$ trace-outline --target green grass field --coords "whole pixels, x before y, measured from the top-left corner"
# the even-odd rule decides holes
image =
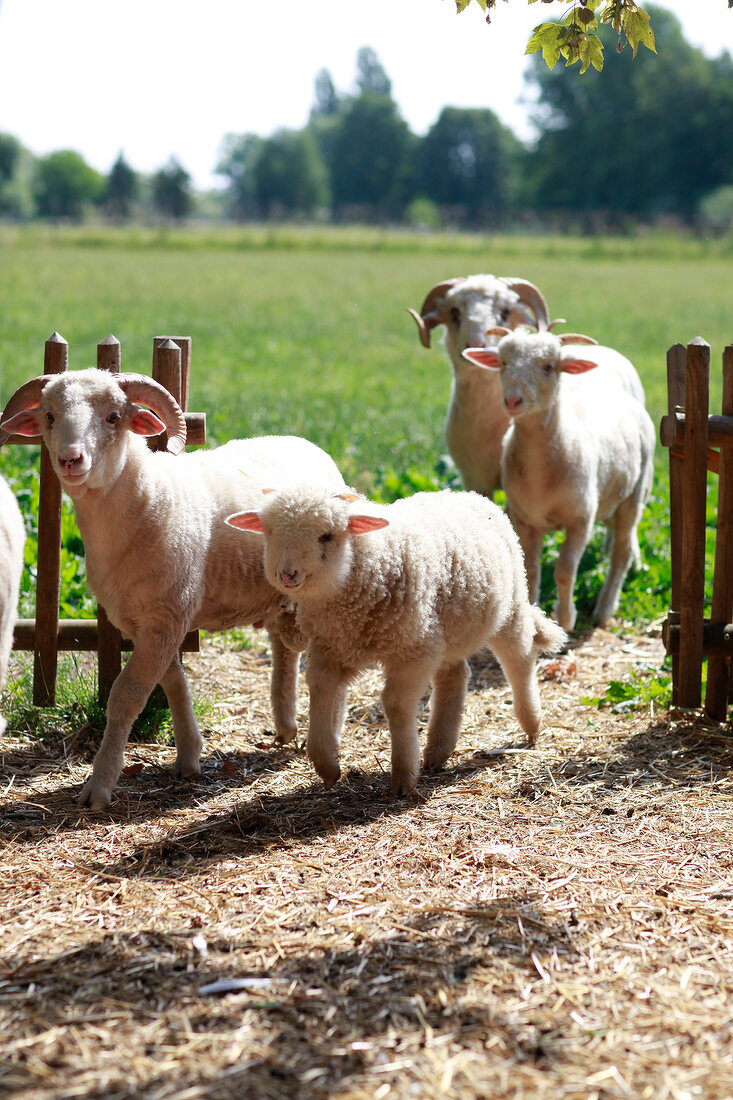
[[[712,345],[711,412],[720,406],[720,352],[732,338],[729,295],[731,242],[706,242],[655,235],[635,240],[413,235],[367,230],[114,231],[103,229],[43,230],[32,228],[0,231],[0,395],[4,402],[19,383],[43,370],[43,342],[55,329],[69,341],[71,369],[95,365],[96,343],[112,332],[121,342],[124,368],[149,373],[154,335],[191,335],[193,343],[190,409],[207,413],[210,444],[247,434],[301,433],[331,452],[349,481],[368,493],[386,498],[457,481],[444,462],[443,422],[449,394],[450,368],[438,341],[429,353],[420,346],[407,306],[419,307],[427,290],[438,280],[485,271],[528,278],[542,287],[554,316],[627,354],[636,363],[645,385],[649,410],[656,424],[666,408],[665,356],[668,346],[702,336]],[[659,449],[655,490],[641,537],[646,570],[627,584],[621,613],[638,624],[660,617],[668,604],[667,491],[665,454]],[[65,523],[62,596],[65,614],[92,614],[94,606],[85,593],[79,541],[70,511]],[[35,455],[29,448],[7,449],[0,456],[0,469],[17,489],[30,516],[33,511]],[[603,568],[600,533],[588,554],[578,604],[588,609]],[[33,542],[31,538],[24,612],[32,613]]]

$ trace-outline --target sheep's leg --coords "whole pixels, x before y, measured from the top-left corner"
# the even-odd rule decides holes
[[[637,532],[640,509],[637,500],[630,499],[621,504],[615,514],[610,528],[611,536],[609,571],[596,603],[593,614],[594,621],[603,626],[616,610],[624,580],[629,569],[633,563],[640,563],[640,555]]]
[[[541,722],[541,703],[536,674],[536,653],[533,645],[528,652],[526,642],[527,636],[531,640],[534,634],[534,627],[527,625],[521,634],[517,631],[500,635],[491,639],[490,645],[501,666],[512,691],[514,712],[518,722],[527,736],[529,742],[532,746],[536,741]]]
[[[592,524],[567,529],[566,536],[560,549],[554,572],[557,596],[554,612],[556,619],[567,632],[573,629],[577,615],[573,594],[579,563],[592,531]]]
[[[169,669],[173,655],[177,652],[180,640],[162,645],[158,639],[138,639],[132,653],[112,686],[107,706],[107,720],[103,738],[94,760],[91,777],[80,792],[79,805],[96,810],[105,808],[111,802],[112,792],[123,766],[125,748],[133,722],[142,710],[155,685],[163,679]]]
[[[429,687],[434,665],[427,666],[423,663],[389,668],[386,673],[385,685],[382,696],[383,703],[390,730],[392,759],[391,782],[391,792],[396,795],[406,794],[415,787],[419,772],[420,752],[417,728],[417,710],[420,700]]]
[[[454,749],[459,735],[469,675],[469,667],[466,659],[457,662],[443,664],[433,678],[433,691],[431,701],[431,710],[427,734],[426,746],[423,758],[423,770],[427,772],[437,772],[444,764]]]
[[[540,561],[543,536],[540,530],[528,524],[516,519],[510,515],[512,523],[519,538],[523,553],[528,585],[530,603],[537,603],[539,599],[541,566]]]
[[[167,698],[171,713],[177,754],[174,769],[175,778],[187,778],[201,774],[200,757],[203,741],[194,713],[190,689],[181,662],[180,655],[177,654],[160,681]]]
[[[315,651],[311,651],[306,676],[310,698],[307,750],[308,756],[316,771],[327,787],[331,787],[340,777],[339,748],[345,713],[349,673]]]
[[[282,745],[290,743],[297,733],[297,680],[299,664],[299,654],[285,645],[279,634],[274,630],[268,630],[271,645],[272,659],[271,702],[275,727],[275,742]]]

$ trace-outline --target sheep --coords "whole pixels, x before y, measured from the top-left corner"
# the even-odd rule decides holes
[[[465,349],[480,346],[495,346],[498,339],[491,334],[496,325],[511,329],[529,323],[543,331],[550,323],[548,305],[542,293],[533,283],[515,278],[481,274],[439,283],[429,291],[419,313],[408,310],[417,322],[422,344],[429,349],[431,330],[441,324],[445,325],[444,345],[452,365],[453,379],[445,427],[446,443],[460,473],[464,487],[492,497],[501,485],[501,453],[503,436],[511,421],[502,402],[501,382],[493,373],[477,370],[462,354]],[[596,347],[594,355],[605,370],[617,376],[620,385],[644,404],[644,391],[635,368],[629,360],[613,349]]]
[[[565,630],[572,631],[577,620],[573,594],[579,561],[598,520],[609,527],[610,567],[593,612],[594,621],[603,626],[615,612],[624,580],[631,565],[641,566],[637,527],[651,489],[656,430],[641,401],[618,385],[617,377],[598,368],[598,352],[609,349],[577,346],[593,341],[580,335],[502,329],[496,349],[477,348],[464,351],[464,356],[475,365],[499,371],[505,410],[512,421],[503,441],[502,478],[509,514],[523,548],[531,598],[536,603],[539,593],[541,544],[544,534],[557,530],[567,532],[555,567],[557,598],[554,615]],[[566,375],[582,375],[586,377],[570,379]]]
[[[19,593],[24,561],[24,549],[26,537],[23,519],[14,494],[4,479],[0,477],[0,682],[0,686],[5,683],[17,614]],[[0,735],[6,729],[6,720],[0,714]]]
[[[527,281],[478,273],[467,278],[455,278],[439,283],[428,292],[419,312],[407,309],[417,323],[422,345],[429,349],[432,328],[445,325],[444,345],[452,366],[453,376],[445,427],[445,437],[448,450],[460,473],[464,488],[492,497],[500,485],[501,440],[510,422],[502,407],[500,382],[489,373],[473,369],[462,356],[463,349],[483,344],[485,331],[500,324],[510,327],[549,318],[548,306],[540,290]]]
[[[566,633],[529,602],[519,541],[503,511],[476,493],[443,491],[419,493],[386,506],[377,506],[349,492],[336,494],[306,486],[279,488],[260,508],[229,516],[230,525],[265,535],[265,575],[272,585],[296,604],[296,623],[308,641],[307,681],[310,693],[310,722],[306,748],[317,773],[330,787],[340,776],[338,749],[344,720],[348,682],[368,664],[380,663],[385,675],[383,702],[391,734],[391,789],[394,794],[407,794],[417,783],[420,758],[416,719],[418,705],[432,678],[434,690],[422,768],[431,773],[441,768],[457,744],[469,672],[467,657],[488,645],[500,662],[513,693],[515,714],[530,743],[535,742],[542,718],[535,668],[540,651],[556,651],[566,643]]]
[[[80,804],[97,810],[107,806],[123,764],[124,750],[132,724],[158,681],[163,686],[170,706],[177,752],[174,772],[178,778],[200,774],[201,740],[178,650],[189,629],[222,630],[245,624],[264,625],[270,637],[273,665],[271,695],[277,741],[287,744],[296,734],[297,649],[303,648],[281,594],[264,580],[260,540],[239,538],[223,520],[234,510],[253,506],[262,485],[292,482],[292,470],[336,491],[345,484],[332,458],[313,444],[299,437],[275,436],[232,441],[212,450],[180,454],[187,438],[183,413],[168,391],[148,377],[126,373],[115,375],[95,368],[31,379],[11,398],[0,422],[4,434],[42,435],[60,482],[72,500],[85,549],[89,585],[112,622],[134,643],[133,651],[110,691],[105,732],[89,780],[81,791]],[[144,438],[168,431],[167,452],[151,452]]]

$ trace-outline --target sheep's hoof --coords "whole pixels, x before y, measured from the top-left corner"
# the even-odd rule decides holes
[[[183,779],[196,777],[202,775],[199,757],[187,760],[186,758],[177,758],[174,767],[174,777],[177,779]]]
[[[422,766],[423,773],[430,774],[435,774],[441,771],[444,767],[447,758],[441,755],[433,757],[426,754],[423,759]]]
[[[111,789],[95,783],[93,777],[83,787],[78,800],[78,807],[86,807],[93,811],[106,809],[110,805],[112,797]]]
[[[282,746],[290,744],[295,738],[297,734],[297,726],[295,723],[281,730],[276,731],[274,738],[274,744]]]
[[[341,770],[339,765],[332,766],[319,764],[314,763],[314,767],[317,773],[322,780],[326,788],[329,789],[339,780],[341,774]]]
[[[398,773],[392,775],[391,782],[391,794],[398,797],[408,795],[415,787],[417,783],[417,775],[411,774],[402,775]]]

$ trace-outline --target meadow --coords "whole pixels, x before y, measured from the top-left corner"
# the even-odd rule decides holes
[[[628,355],[638,367],[655,424],[666,410],[665,354],[668,347],[701,335],[712,345],[711,408],[720,400],[719,357],[731,334],[726,289],[732,244],[655,234],[633,239],[412,234],[364,229],[122,230],[6,228],[0,236],[0,395],[4,401],[23,380],[42,372],[44,339],[56,330],[69,342],[71,369],[94,365],[97,342],[112,332],[122,343],[123,368],[149,373],[153,337],[160,334],[191,335],[193,350],[190,409],[206,412],[210,445],[250,434],[293,433],[308,437],[332,453],[350,483],[381,500],[420,490],[461,484],[445,453],[443,426],[451,374],[438,340],[428,353],[420,345],[406,306],[418,308],[431,285],[445,278],[484,271],[525,276],[543,289],[554,316]],[[667,494],[666,457],[659,448],[655,488],[641,532],[645,569],[627,582],[620,615],[643,624],[662,617],[668,604]],[[64,523],[62,613],[73,616],[94,614],[94,605],[86,590],[81,545],[68,501]],[[28,504],[29,542],[23,613],[32,615],[34,554],[33,501],[36,454],[25,449],[6,450],[0,457],[0,468]],[[581,612],[589,610],[601,581],[602,539],[600,532],[585,557],[578,601]],[[556,538],[547,540],[542,597],[550,599]]]

